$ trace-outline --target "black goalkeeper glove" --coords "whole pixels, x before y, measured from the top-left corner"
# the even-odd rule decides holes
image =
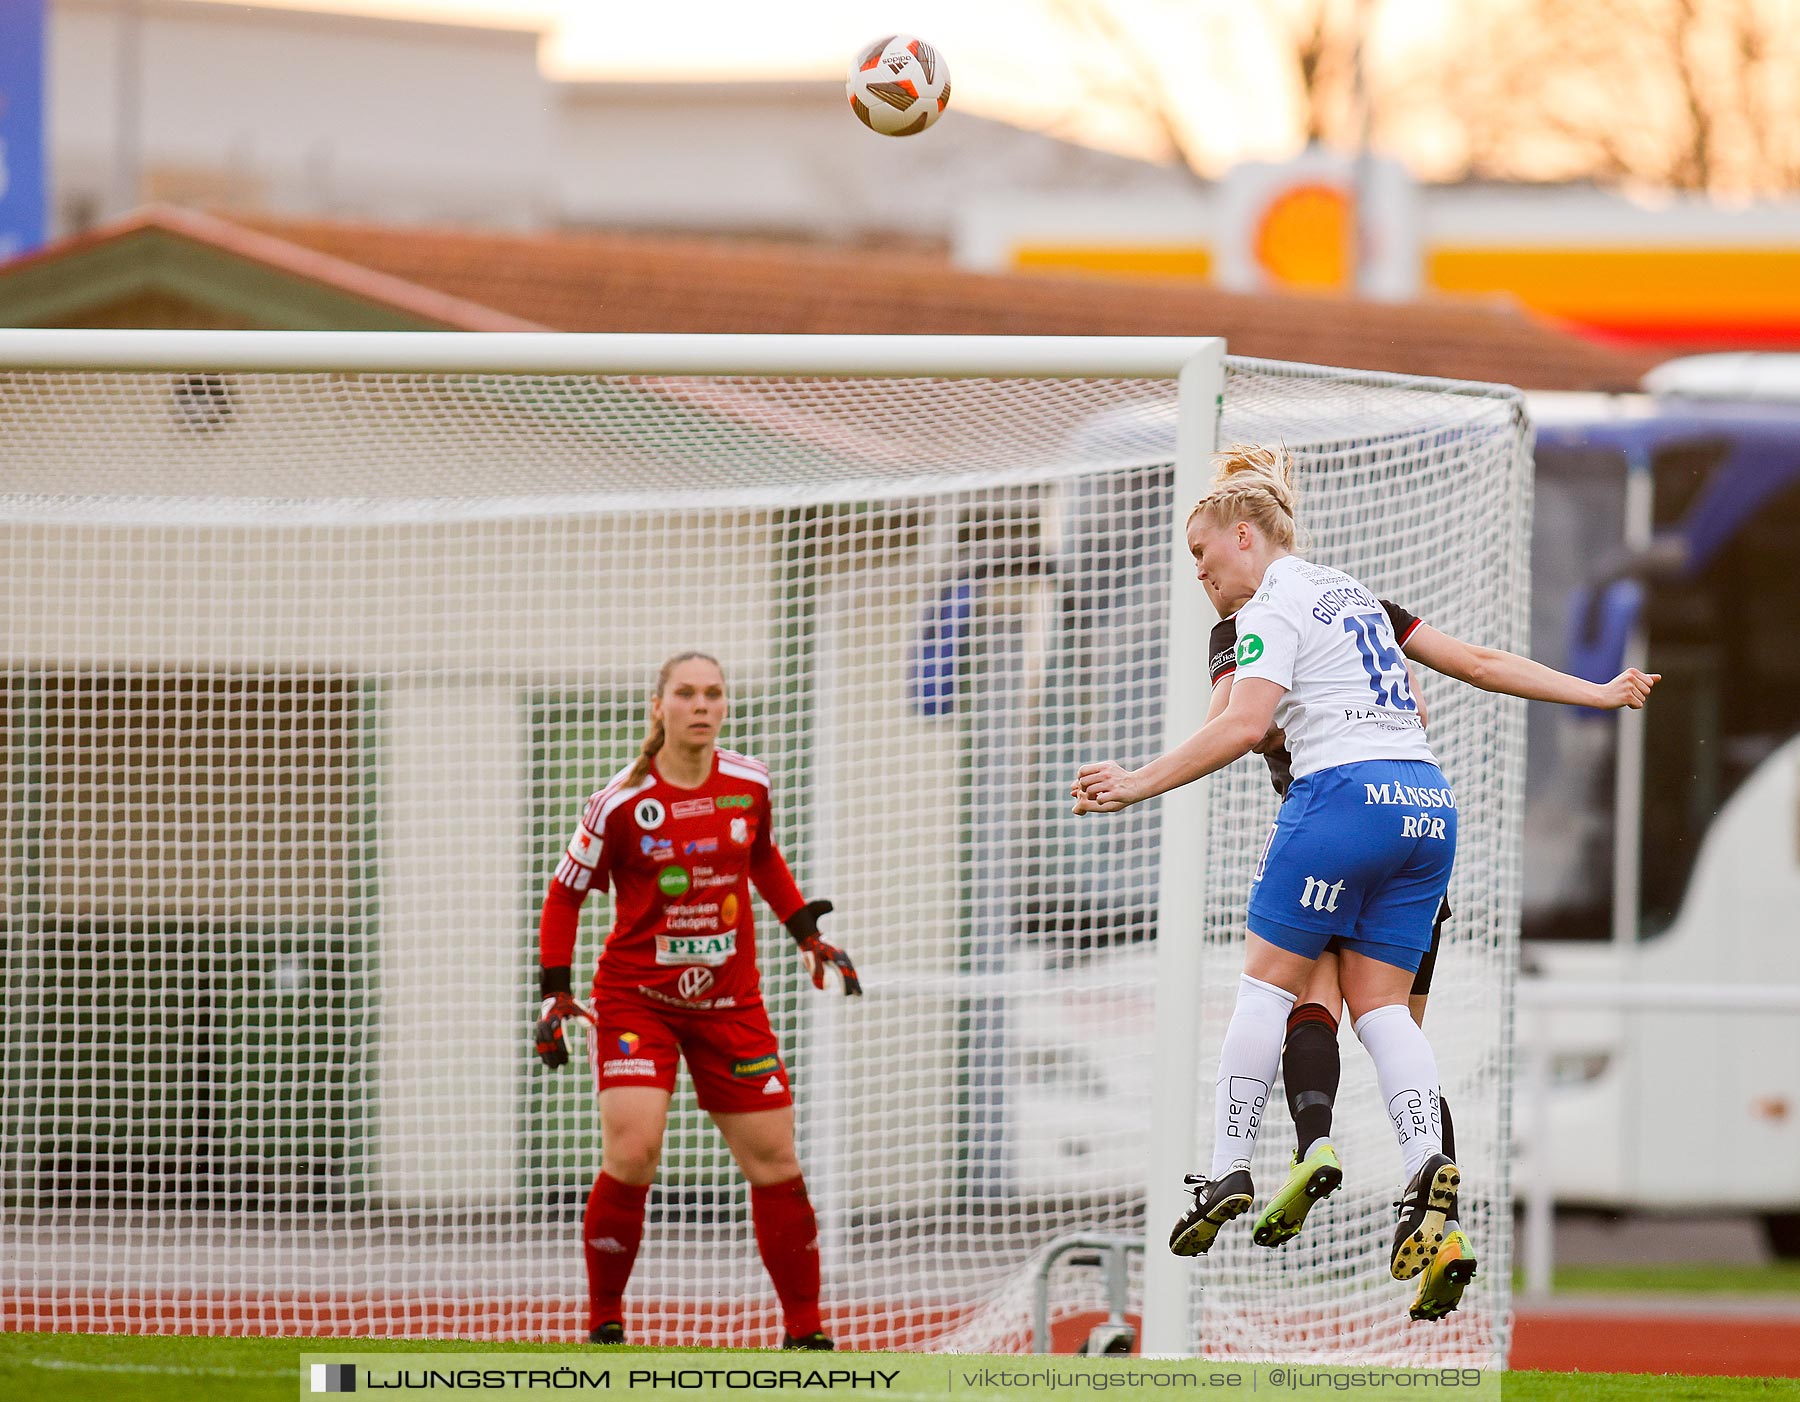
[[[783,923],[801,950],[814,986],[818,989],[824,989],[827,965],[835,969],[842,980],[844,993],[848,996],[860,996],[862,992],[859,978],[848,954],[822,939],[817,928],[818,919],[834,910],[830,901],[814,901],[803,906]]]
[[[534,1034],[535,1051],[546,1066],[553,1069],[566,1065],[570,1060],[562,1026],[565,1019],[578,1018],[592,1022],[592,1014],[574,998],[570,990],[570,968],[540,968],[540,986],[544,996]]]

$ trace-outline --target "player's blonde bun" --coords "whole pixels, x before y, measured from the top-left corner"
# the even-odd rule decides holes
[[[1273,544],[1292,549],[1296,539],[1296,496],[1292,461],[1285,448],[1242,444],[1228,447],[1215,454],[1215,474],[1211,487],[1195,504],[1187,520],[1204,515],[1208,522],[1219,526],[1242,520],[1250,523]]]

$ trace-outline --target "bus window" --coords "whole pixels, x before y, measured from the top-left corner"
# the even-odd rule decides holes
[[[1670,925],[1680,907],[1705,833],[1736,789],[1777,747],[1800,730],[1800,598],[1792,579],[1800,533],[1800,485],[1764,501],[1695,577],[1653,585],[1647,600],[1648,661],[1663,677],[1646,712],[1644,819],[1640,933],[1651,936]]]
[[[1528,709],[1523,931],[1527,939],[1606,939],[1610,934],[1614,828],[1615,727],[1562,706],[1533,703]],[[1616,554],[1624,531],[1626,464],[1618,450],[1539,441],[1532,544],[1531,654],[1550,665],[1567,670],[1571,598],[1589,580],[1594,561]]]

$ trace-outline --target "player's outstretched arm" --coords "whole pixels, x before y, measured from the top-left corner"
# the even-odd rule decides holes
[[[1632,667],[1605,684],[1590,682],[1556,670],[1528,658],[1497,649],[1470,644],[1422,623],[1409,637],[1404,647],[1405,654],[1440,672],[1484,690],[1535,700],[1605,709],[1640,708],[1661,674],[1649,674]]]
[[[1227,707],[1181,745],[1134,771],[1110,761],[1082,765],[1071,787],[1074,813],[1115,812],[1210,774],[1246,754],[1268,733],[1284,687],[1260,677],[1235,681]]]

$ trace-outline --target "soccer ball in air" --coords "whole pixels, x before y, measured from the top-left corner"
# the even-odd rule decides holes
[[[904,136],[922,132],[936,121],[947,105],[951,88],[947,66],[938,51],[921,39],[903,34],[883,37],[866,46],[852,63],[846,84],[852,110],[868,128],[883,135]]]

